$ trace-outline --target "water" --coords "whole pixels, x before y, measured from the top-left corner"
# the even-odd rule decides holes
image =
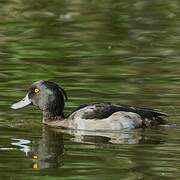
[[[158,0],[154,1],[139,0],[133,1],[97,0],[55,1],[31,0],[27,1],[19,0],[0,1],[0,135],[0,179],[16,179],[20,180],[31,179],[51,179],[125,179],[129,180],[140,179],[180,179],[180,133],[179,122],[180,112],[179,108],[180,96],[180,78],[179,74],[180,60],[180,20],[179,1]],[[41,123],[42,118],[41,114],[36,108],[30,107],[15,111],[10,109],[10,105],[24,96],[28,87],[31,83],[41,79],[53,80],[62,86],[67,92],[69,99],[66,103],[65,113],[68,113],[80,104],[101,101],[110,101],[116,103],[129,104],[139,106],[145,106],[161,110],[170,114],[169,119],[177,124],[177,127],[160,127],[142,130],[101,133],[97,132],[91,133],[86,133],[79,131],[64,131],[43,127]]]

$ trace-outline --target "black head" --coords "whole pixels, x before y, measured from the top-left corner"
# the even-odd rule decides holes
[[[40,80],[40,81],[34,83],[30,86],[29,91],[23,100],[20,101],[12,105],[11,108],[16,109],[18,109],[26,106],[30,104],[32,104],[39,107],[43,112],[44,116],[54,117],[57,116],[63,116],[64,102],[65,99],[67,99],[67,96],[65,91],[59,86],[55,83],[51,81]]]

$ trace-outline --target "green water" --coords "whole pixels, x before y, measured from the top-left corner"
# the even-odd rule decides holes
[[[180,2],[176,0],[171,1],[167,0],[148,1],[144,0],[124,0],[120,1],[110,0],[35,0],[8,0],[0,2],[0,179],[34,180],[45,179],[50,180],[63,179],[76,180],[80,179],[107,180],[124,179],[128,180],[143,179],[147,180],[156,179],[180,179],[180,133],[179,122],[180,112],[179,108],[180,98]],[[10,109],[10,105],[24,96],[28,87],[31,83],[41,79],[53,80],[62,86],[67,92],[69,99],[66,103],[65,113],[69,113],[72,109],[83,103],[103,101],[149,107],[161,110],[168,113],[170,120],[177,123],[177,127],[159,127],[151,129],[103,133],[96,132],[87,134],[83,132],[65,131],[46,128],[41,125],[42,118],[41,113],[35,108],[29,107],[16,111]]]

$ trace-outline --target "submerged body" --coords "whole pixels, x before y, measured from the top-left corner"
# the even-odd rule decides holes
[[[94,131],[99,130],[119,130],[127,128],[131,129],[135,128],[139,128],[151,126],[156,125],[164,125],[170,123],[164,119],[160,116],[166,116],[166,114],[161,112],[156,111],[151,109],[134,107],[125,105],[116,105],[109,103],[96,103],[87,105],[87,104],[81,106],[76,109],[69,115],[65,117],[63,112],[64,108],[64,101],[67,97],[67,96],[64,90],[56,84],[54,82],[41,80],[33,84],[30,88],[28,93],[24,99],[19,102],[12,105],[11,107],[14,109],[18,109],[28,105],[32,104],[39,107],[43,112],[43,123],[50,126],[54,127],[58,127],[69,128],[73,129]]]

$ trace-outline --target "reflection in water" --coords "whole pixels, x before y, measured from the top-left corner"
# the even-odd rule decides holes
[[[21,147],[20,150],[24,152],[25,152],[26,156],[29,154],[27,153],[31,151],[30,150],[29,144],[32,142],[30,140],[20,139],[12,138],[13,141],[18,141],[16,142],[12,142],[11,144],[15,146]]]
[[[179,139],[177,135],[176,139],[170,138],[172,133],[178,135],[179,129],[177,128],[158,127],[153,129],[141,129],[128,131],[128,130],[117,132],[99,132],[77,131],[51,128],[43,126],[42,134],[39,134],[33,138],[32,136],[28,136],[28,140],[23,140],[24,134],[17,139],[13,139],[13,147],[18,146],[19,150],[26,152],[27,148],[29,151],[27,156],[23,156],[21,152],[16,150],[12,151],[8,149],[6,151],[1,151],[0,161],[2,165],[4,162],[4,154],[12,155],[13,158],[17,157],[15,161],[10,158],[6,163],[9,161],[8,167],[9,165],[13,171],[17,172],[21,170],[23,165],[24,169],[33,173],[41,175],[49,175],[62,177],[64,176],[69,177],[69,176],[78,178],[79,174],[82,176],[87,175],[88,178],[91,174],[100,177],[112,176],[116,179],[115,177],[120,174],[125,174],[128,176],[137,177],[131,179],[138,179],[138,177],[146,178],[151,175],[153,178],[157,176],[178,176],[179,168],[179,160],[175,158],[179,156],[179,149],[178,145]],[[2,143],[1,147],[8,147],[8,145]],[[23,164],[18,164],[17,162],[23,162]],[[35,132],[30,132],[31,134]],[[1,143],[3,142],[1,138]],[[14,133],[13,128],[12,131]]]
[[[16,148],[7,148],[9,147],[5,148],[7,147],[2,147],[1,149],[0,147],[0,151],[5,151],[14,150]]]
[[[63,141],[63,137],[61,133],[58,134],[52,131],[46,127],[45,126],[43,127],[42,138],[37,141],[39,142],[35,142],[32,147],[31,156],[33,160],[32,168],[35,169],[36,169],[55,168],[61,166],[63,163],[63,159],[62,161],[63,155],[63,150],[64,146]]]
[[[144,129],[130,130],[124,129],[126,130],[116,131],[89,131],[77,130],[61,129],[51,128],[54,132],[61,133],[66,133],[72,135],[71,141],[79,143],[92,144],[99,144],[97,143],[104,144],[130,144],[147,143],[155,143],[162,142],[158,139],[154,139],[154,140],[150,137],[146,137],[143,132],[144,132]]]
[[[24,152],[26,155],[26,156],[31,158],[32,160],[32,168],[35,169],[55,168],[60,166],[63,164],[63,160],[62,160],[64,144],[63,143],[63,136],[61,133],[57,133],[44,126],[43,129],[42,133],[42,137],[39,139],[31,142],[30,140],[20,139],[12,138],[13,141],[17,141],[10,143],[14,146],[20,147],[20,149],[19,150]],[[16,148],[12,148],[10,149],[15,149]],[[9,149],[5,149],[8,150],[10,150]]]
[[[12,141],[18,141],[10,144],[21,147],[21,151],[25,152],[32,160],[32,168],[36,170],[51,168],[55,168],[59,167],[63,165],[63,161],[64,143],[63,136],[67,135],[71,136],[70,140],[73,142],[78,143],[93,145],[96,147],[100,147],[104,148],[106,147],[111,147],[105,145],[110,144],[141,144],[139,143],[155,144],[163,143],[162,139],[155,138],[155,139],[150,136],[146,136],[143,129],[133,130],[125,130],[112,132],[110,131],[101,131],[97,132],[93,131],[71,130],[67,129],[61,129],[51,128],[43,125],[42,137],[34,142],[33,141],[32,148],[30,148],[31,140],[17,139],[13,138]]]

